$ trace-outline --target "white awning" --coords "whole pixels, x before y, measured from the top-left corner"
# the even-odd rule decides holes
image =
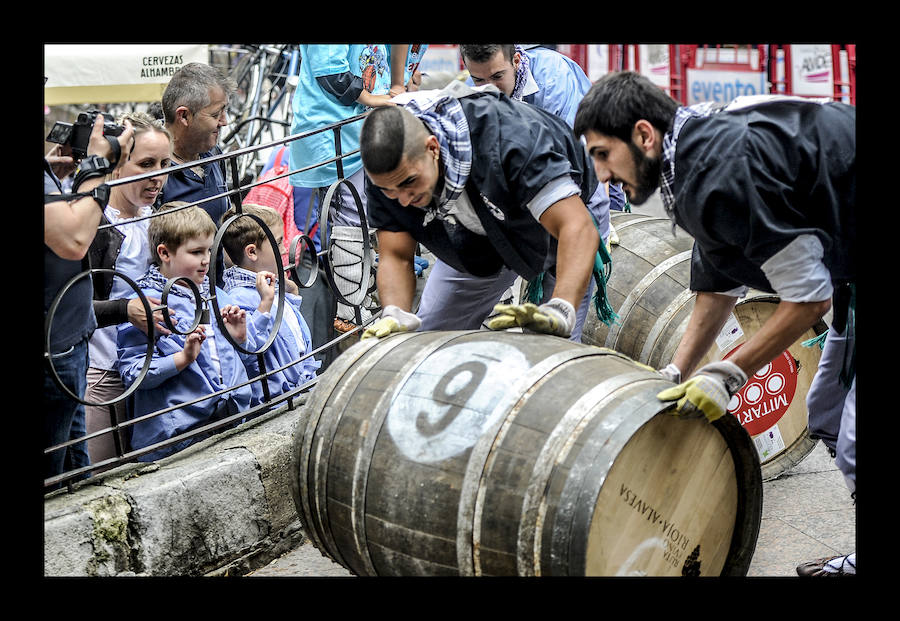
[[[72,44],[44,46],[44,75],[48,78],[44,89],[46,105],[97,103],[148,102],[159,100],[171,76],[182,66],[190,62],[209,63],[209,46],[205,44],[167,44]]]

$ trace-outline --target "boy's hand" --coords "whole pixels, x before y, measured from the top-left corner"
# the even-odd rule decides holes
[[[187,334],[185,340],[185,344],[182,351],[175,354],[175,367],[179,372],[196,360],[200,353],[202,344],[206,337],[205,332],[203,327],[199,327],[192,332]]]
[[[285,288],[286,293],[290,293],[295,295],[299,295],[299,286],[288,276],[286,274],[283,280]]]
[[[244,343],[247,337],[246,318],[246,311],[235,305],[228,305],[222,308],[221,313],[222,318],[229,333],[237,343]]]
[[[258,307],[259,311],[265,313],[270,311],[275,297],[275,292],[277,279],[274,273],[267,271],[258,271],[256,278],[256,289],[260,296],[260,303]]]

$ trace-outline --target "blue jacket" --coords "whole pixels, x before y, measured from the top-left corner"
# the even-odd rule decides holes
[[[574,119],[579,103],[592,84],[581,68],[575,61],[560,53],[550,49],[538,47],[525,51],[529,58],[532,75],[539,88],[537,92],[526,96],[522,99],[564,119],[570,127],[574,126]]]
[[[285,292],[286,305],[277,336],[264,354],[266,371],[271,371],[295,361],[302,356],[312,350],[312,340],[309,328],[300,311],[302,297]],[[274,305],[270,312],[264,313],[258,311],[260,296],[254,285],[230,283],[226,281],[227,292],[232,296],[233,302],[248,312],[248,322],[253,324],[258,344],[254,350],[259,349],[267,340],[274,324],[276,309]],[[270,396],[274,397],[297,387],[315,377],[321,362],[311,356],[268,377]],[[287,321],[287,313],[291,313],[296,318],[303,336],[303,341],[298,343]],[[258,389],[258,383],[254,383],[254,394]]]
[[[134,418],[192,400],[244,382],[259,374],[256,357],[238,352],[220,331],[216,321],[213,317],[211,322],[221,373],[221,377],[214,362],[209,338],[203,343],[199,357],[180,372],[175,368],[173,356],[183,349],[186,337],[176,333],[158,338],[149,369],[140,386],[127,400],[129,418]],[[140,449],[258,404],[250,384],[229,392],[181,407],[134,425],[131,440],[132,450]],[[146,355],[147,336],[129,323],[118,325],[117,339],[118,351],[118,370],[126,388],[132,385],[142,369]],[[169,294],[168,307],[176,312],[173,322],[179,330],[186,331],[193,321],[196,306],[191,299]],[[180,444],[172,445],[139,457],[139,461],[153,461],[175,452],[202,438],[197,437]],[[247,321],[247,342],[241,345],[250,352],[256,349],[257,338],[252,323]],[[225,291],[216,288],[216,297],[220,308],[235,303]],[[151,288],[143,288],[144,295],[161,298],[161,291]]]

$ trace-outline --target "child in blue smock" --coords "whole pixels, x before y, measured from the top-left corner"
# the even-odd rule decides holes
[[[310,330],[301,312],[302,299],[296,284],[287,278],[279,278],[275,255],[285,255],[283,244],[284,231],[283,220],[274,208],[245,203],[242,208],[243,216],[230,223],[223,234],[222,244],[233,265],[225,271],[225,290],[239,306],[248,313],[248,320],[254,327],[260,347],[267,341],[272,329],[277,329],[277,335],[264,354],[265,371],[278,370],[267,378],[270,397],[275,397],[302,385],[315,377],[321,362],[311,356],[302,358],[313,349]],[[275,325],[277,309],[277,287],[281,283],[285,288],[285,306],[279,327]],[[252,216],[259,217],[271,232],[277,244],[274,250],[267,235],[257,221]],[[222,216],[221,226],[237,213],[234,207]],[[258,383],[254,383],[254,392],[258,390]]]
[[[129,418],[133,419],[174,406],[181,406],[133,425],[131,450],[139,450],[257,405],[250,384],[191,404],[197,398],[246,382],[259,373],[256,357],[239,352],[226,337],[214,318],[187,332],[194,321],[197,304],[192,291],[181,279],[171,287],[165,304],[176,313],[172,320],[178,332],[158,337],[147,374],[127,401]],[[210,297],[208,271],[216,226],[208,214],[198,206],[176,209],[188,203],[175,201],[162,206],[161,211],[172,211],[149,220],[148,235],[153,263],[137,283],[145,295],[162,299],[162,291],[170,278],[190,279],[198,288],[203,299]],[[147,336],[128,322],[117,327],[118,368],[127,389],[136,381],[144,364],[147,348]],[[257,336],[246,320],[246,312],[236,305],[225,291],[215,287],[215,293],[225,327],[233,340],[249,352],[256,349]],[[153,461],[174,453],[208,436],[208,432],[139,456],[138,461]],[[212,309],[212,303],[202,302],[203,308]]]

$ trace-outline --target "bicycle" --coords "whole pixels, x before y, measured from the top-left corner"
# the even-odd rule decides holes
[[[227,111],[231,122],[230,131],[222,141],[223,151],[228,152],[284,138],[291,125],[291,99],[288,95],[297,86],[300,57],[298,45],[286,44],[276,47],[264,44],[247,44],[238,48],[232,47],[225,49],[230,57],[230,66],[226,69],[237,85],[237,89],[230,98]],[[257,178],[265,163],[261,150],[239,158],[238,173],[240,186]]]

